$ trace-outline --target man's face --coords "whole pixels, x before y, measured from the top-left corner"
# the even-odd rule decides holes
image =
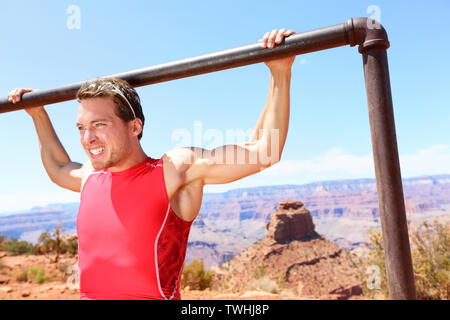
[[[86,99],[81,101],[78,111],[77,127],[80,133],[80,141],[91,162],[94,169],[102,169],[114,167],[119,167],[124,162],[131,151],[131,141],[132,135],[126,123],[115,114],[115,105],[112,99],[108,97],[98,97]]]

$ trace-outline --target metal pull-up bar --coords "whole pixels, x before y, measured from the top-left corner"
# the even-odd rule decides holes
[[[117,74],[109,76],[126,80],[131,86],[136,87],[253,64],[280,57],[307,53],[346,45],[359,46],[359,52],[362,54],[373,152],[380,214],[383,237],[389,293],[391,299],[415,299],[416,295],[405,209],[393,111],[387,56],[386,50],[390,45],[384,28],[373,20],[365,18],[351,18],[344,23],[292,35],[271,50],[261,48],[258,43],[167,63]],[[83,81],[72,84],[25,93],[19,103],[13,104],[6,98],[0,98],[0,114],[29,107],[52,104],[74,99]]]

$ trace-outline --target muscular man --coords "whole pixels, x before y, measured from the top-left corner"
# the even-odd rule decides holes
[[[77,218],[77,231],[79,242],[78,257],[81,299],[180,299],[180,283],[190,226],[200,210],[204,185],[229,183],[258,172],[276,163],[280,158],[288,131],[289,115],[289,97],[291,69],[295,56],[265,62],[270,70],[270,88],[266,104],[259,118],[249,141],[206,150],[194,147],[173,149],[156,159],[147,156],[139,143],[143,133],[144,117],[139,98],[135,90],[124,81],[112,78],[104,78],[84,83],[77,94],[79,105],[77,124],[80,135],[80,141],[90,160],[83,165],[72,161],[61,144],[43,107],[26,108],[36,127],[43,164],[51,180],[61,187],[81,193],[79,210]],[[261,47],[270,49],[295,32],[282,29],[266,33],[261,41]],[[13,103],[20,101],[22,94],[34,89],[15,89],[8,96]]]

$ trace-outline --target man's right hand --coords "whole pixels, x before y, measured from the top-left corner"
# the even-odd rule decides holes
[[[14,88],[8,95],[8,100],[13,103],[17,103],[20,101],[23,94],[29,92],[35,91],[37,89],[29,88]],[[45,110],[43,106],[39,106],[37,107],[24,108],[27,113],[32,117],[41,112]]]

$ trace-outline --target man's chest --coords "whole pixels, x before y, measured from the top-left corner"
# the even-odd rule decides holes
[[[117,237],[146,238],[151,234],[157,235],[158,228],[162,223],[169,204],[163,188],[157,184],[149,184],[143,179],[122,179],[114,177],[107,173],[98,173],[88,179],[84,186],[81,196],[80,207],[77,220],[77,228],[80,233],[91,238],[106,233]]]

